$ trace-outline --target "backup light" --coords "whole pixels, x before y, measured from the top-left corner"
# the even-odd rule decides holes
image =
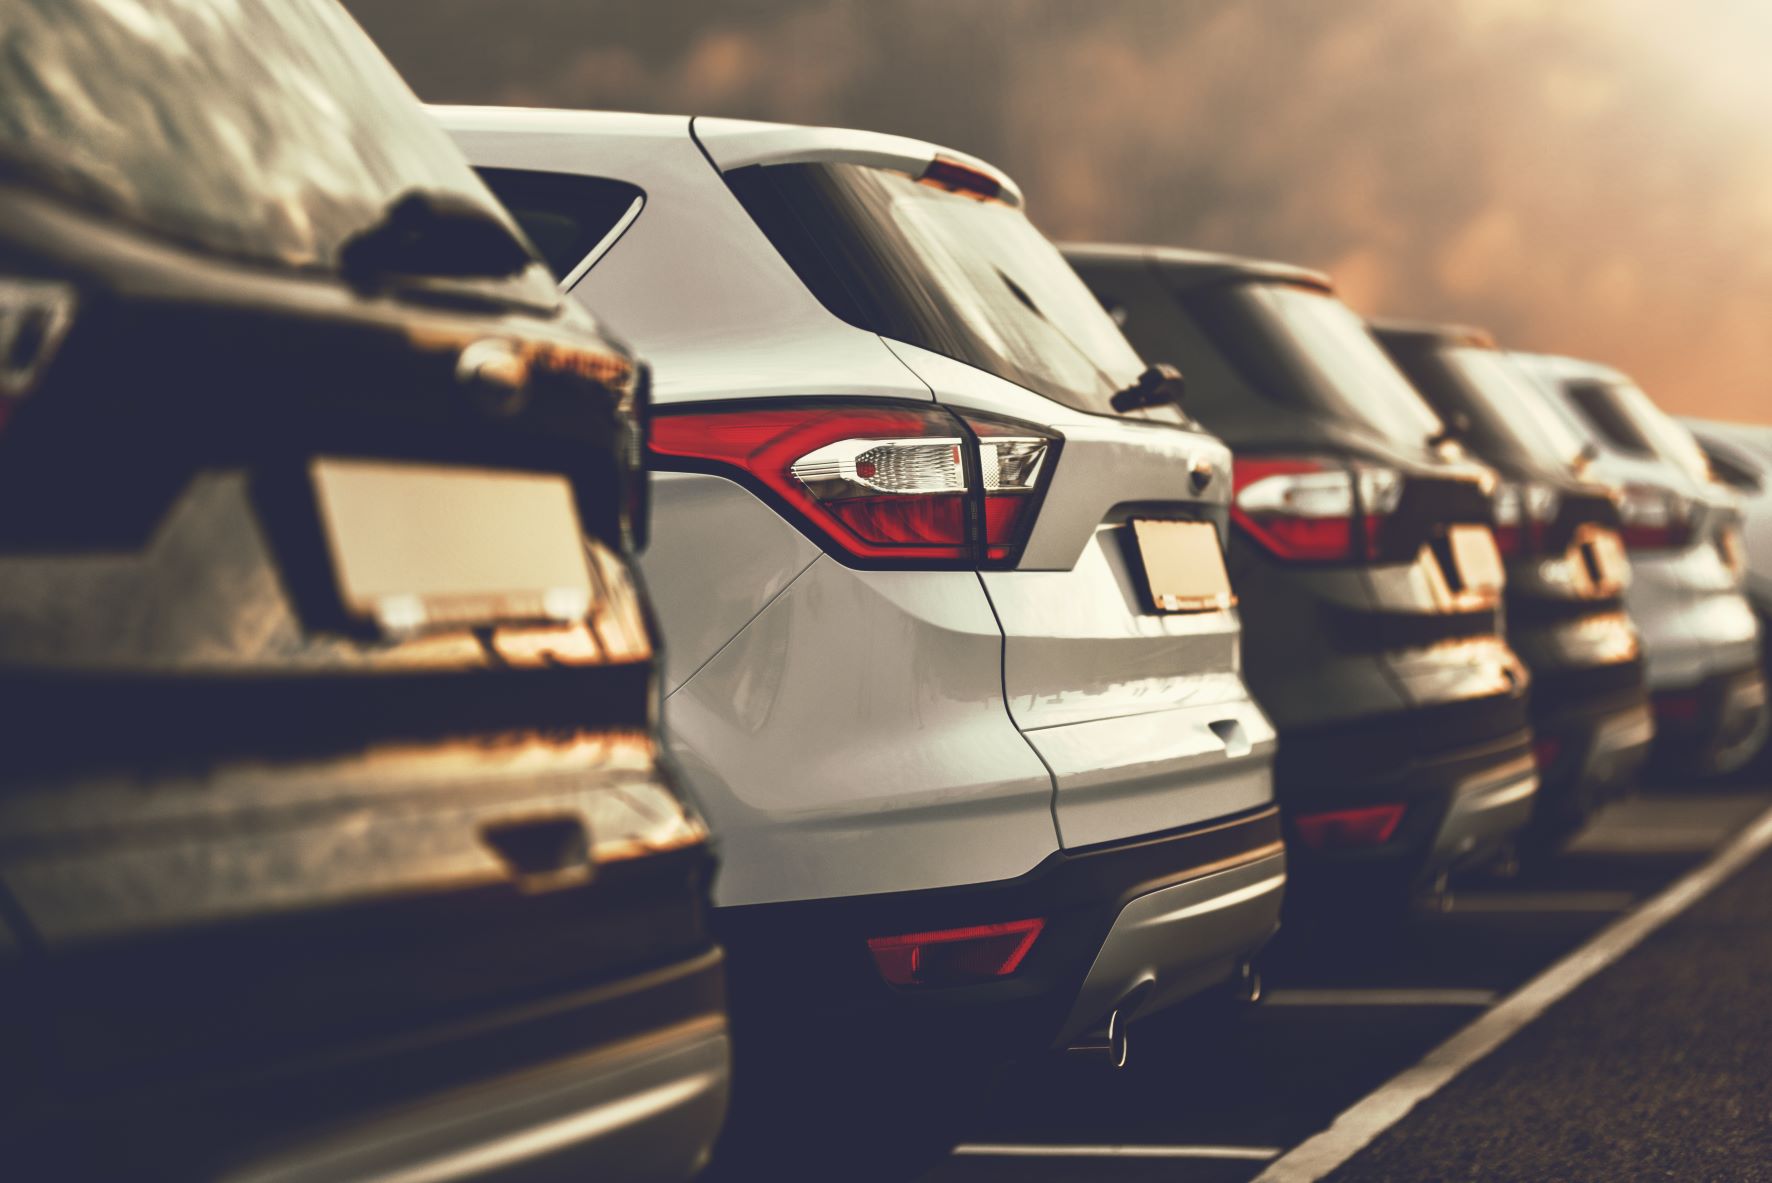
[[[1042,917],[1015,921],[917,933],[870,938],[867,943],[881,976],[889,983],[900,986],[960,985],[1009,976],[1020,966],[1044,928]]]
[[[1396,803],[1297,816],[1294,820],[1294,827],[1301,844],[1316,850],[1380,846],[1391,839],[1401,822],[1406,810],[1405,804]]]

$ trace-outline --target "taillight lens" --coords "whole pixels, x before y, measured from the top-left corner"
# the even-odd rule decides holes
[[[1340,849],[1379,846],[1389,841],[1394,835],[1406,812],[1406,807],[1402,802],[1297,816],[1294,820],[1294,829],[1301,843],[1311,849]]]
[[[1011,975],[1020,966],[1042,931],[1045,921],[1039,917],[1008,922],[873,938],[866,942],[882,977],[891,984],[903,986],[958,985]]]
[[[1405,478],[1396,470],[1360,463],[1348,465],[1314,458],[1252,457],[1234,460],[1232,519],[1274,556],[1290,561],[1342,561],[1379,556],[1378,541],[1384,518],[1394,511],[1401,498]]]
[[[1677,493],[1656,486],[1633,484],[1625,487],[1619,506],[1621,525],[1620,533],[1627,550],[1648,551],[1681,549],[1690,544],[1692,536],[1691,505]]]
[[[858,560],[919,563],[1012,562],[1031,525],[1034,504],[1048,473],[1058,437],[1042,428],[983,415],[958,416],[936,406],[889,403],[781,403],[756,407],[657,409],[652,424],[651,451],[658,468],[707,468],[760,485],[844,553]]]
[[[1547,548],[1549,530],[1558,513],[1561,498],[1555,488],[1533,483],[1499,482],[1491,497],[1495,517],[1494,532],[1497,549],[1508,558],[1543,552]]]
[[[1012,559],[1019,551],[1032,522],[1056,440],[1053,433],[1031,429],[1026,424],[968,413],[963,418],[976,436],[982,489],[985,553],[987,560],[1000,562]]]

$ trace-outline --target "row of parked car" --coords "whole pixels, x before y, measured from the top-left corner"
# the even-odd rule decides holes
[[[1130,1023],[1176,1003],[1235,1005],[1260,993],[1255,958],[1281,921],[1382,926],[1458,868],[1551,852],[1654,758],[1673,776],[1726,774],[1753,757],[1767,721],[1738,498],[1712,475],[1763,493],[1770,452],[1730,439],[1708,458],[1623,375],[1588,363],[1513,355],[1471,328],[1361,321],[1316,271],[1161,247],[1054,246],[1036,230],[1011,179],[967,155],[893,135],[693,117],[421,107],[334,0],[1,3],[0,128],[0,653],[6,762],[0,772],[0,1140],[22,1178],[278,1180],[683,1179],[703,1168],[786,1177],[837,1147],[849,1176],[901,1173],[950,1142],[968,1102],[1003,1066],[1060,1048],[1124,1064]],[[588,308],[631,333],[645,360],[598,327]]]

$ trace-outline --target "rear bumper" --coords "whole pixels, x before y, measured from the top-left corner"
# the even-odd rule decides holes
[[[1352,889],[1402,893],[1429,884],[1442,873],[1495,856],[1530,821],[1538,786],[1529,728],[1516,725],[1498,737],[1446,745],[1432,752],[1422,752],[1417,732],[1427,725],[1413,713],[1402,713],[1385,720],[1382,729],[1366,724],[1350,735],[1322,734],[1298,756],[1315,756],[1321,772],[1289,794],[1284,778],[1277,785],[1286,812],[1293,873],[1300,882],[1325,883]],[[1404,805],[1402,819],[1389,839],[1377,845],[1328,849],[1313,848],[1298,838],[1295,817],[1388,804]],[[1326,753],[1348,746],[1350,740],[1389,756],[1379,773],[1370,762],[1354,766],[1361,776],[1340,781]],[[1287,741],[1283,735],[1280,748],[1284,759]]]
[[[1764,744],[1768,728],[1767,692],[1762,670],[1757,665],[1730,673],[1714,675],[1688,687],[1658,688],[1653,695],[1657,732],[1652,754],[1659,771],[1671,775],[1709,775],[1731,772],[1750,761]]]
[[[230,1183],[328,1183],[333,1180],[543,1180],[571,1176],[661,1181],[690,1179],[703,1165],[725,1109],[730,1053],[723,1019],[709,1016],[540,1068],[481,1081],[472,1087],[391,1112],[367,1115],[300,1146],[233,1166],[220,1177]]]
[[[716,910],[716,931],[729,952],[739,1062],[791,1078],[802,1073],[808,1059],[827,1077],[835,1060],[831,1040],[848,1044],[846,1067],[876,1072],[958,1063],[990,1064],[1044,1051],[1092,1025],[1129,994],[1138,993],[1136,1013],[1147,1013],[1228,978],[1269,939],[1277,926],[1285,863],[1278,813],[1272,806],[1223,821],[1124,842],[1054,853],[1028,875],[978,886]],[[1045,919],[1043,932],[1013,975],[967,985],[898,988],[883,981],[866,946],[870,937],[1002,922],[1031,917]],[[768,1065],[745,1058],[746,1043],[769,1048]]]
[[[710,950],[689,959],[579,991],[467,1014],[437,1025],[252,1059],[223,1071],[142,1081],[83,1080],[75,1087],[39,1091],[0,1125],[0,1153],[26,1177],[304,1183],[340,1179],[499,1183],[568,1177],[685,1180],[706,1161],[726,1110],[730,1057],[723,1003],[721,954]]]
[[[1586,698],[1556,695],[1554,680],[1536,685],[1533,716],[1538,749],[1541,786],[1532,829],[1547,838],[1572,833],[1604,805],[1630,791],[1648,758],[1656,730],[1648,694],[1642,689]]]

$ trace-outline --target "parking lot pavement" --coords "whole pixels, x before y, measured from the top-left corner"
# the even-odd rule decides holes
[[[1264,966],[1270,1001],[1231,1025],[1191,1011],[1158,1016],[1135,1028],[1131,1063],[1119,1073],[1061,1058],[1017,1073],[988,1100],[961,1152],[924,1177],[921,1183],[1088,1180],[1232,1183],[1250,1179],[1549,966],[1705,861],[1772,804],[1772,788],[1728,794],[1663,792],[1617,805],[1559,859],[1509,879],[1478,878],[1456,884],[1449,911],[1418,917],[1398,939],[1361,941],[1357,930],[1326,941],[1281,941]],[[1461,1076],[1333,1175],[1337,1181],[1472,1178],[1772,1178],[1771,1016],[1755,1010],[1772,967],[1772,862],[1764,857]],[[1690,1169],[1643,1170],[1664,1157]],[[1569,1165],[1592,1158],[1581,1174]]]

